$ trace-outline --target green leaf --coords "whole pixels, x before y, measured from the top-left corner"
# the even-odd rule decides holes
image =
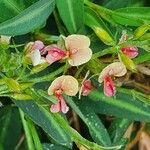
[[[27,1],[19,0],[1,0],[0,3],[0,15],[1,13],[0,18],[0,22],[3,22],[17,15],[27,8],[28,7],[34,3],[38,1],[38,0]]]
[[[112,17],[115,22],[122,25],[131,26],[138,26],[142,25],[146,23],[150,23],[150,7],[129,7],[125,8],[117,9],[117,10],[113,12]]]
[[[109,45],[113,45],[114,43],[113,36],[112,34],[103,21],[100,17],[94,10],[87,7],[85,7],[85,24],[94,30],[95,34],[106,44]]]
[[[0,24],[0,35],[19,35],[27,33],[34,30],[35,29],[42,25],[46,20],[53,10],[54,8],[55,1],[53,0],[39,0],[39,1],[35,3],[28,8],[23,11],[19,14],[13,18],[6,21]]]
[[[117,119],[112,122],[110,127],[109,128],[109,133],[111,137],[112,142],[115,143],[119,142],[120,140],[123,136],[130,125],[131,125],[132,121],[127,119],[119,119],[121,118]]]
[[[103,93],[96,90],[94,90],[89,96],[90,99],[94,101],[89,101],[89,103],[87,104],[90,108],[91,105],[95,112],[105,114],[114,116],[123,118],[127,118],[131,120],[143,121],[148,122],[150,121],[150,106],[146,104],[145,103],[138,100],[134,97],[131,95],[119,93],[118,92],[116,98],[110,97],[105,96]]]
[[[64,145],[70,147],[71,147],[71,140],[68,136],[55,120],[54,121],[53,114],[45,109],[44,108],[33,101],[15,101],[14,99],[15,104],[23,110],[31,119],[34,122],[38,125],[51,137],[57,142],[62,145]]]
[[[43,150],[71,150],[69,149],[59,145],[53,144],[44,143],[43,146]]]
[[[6,149],[10,149],[10,147],[13,149],[15,149],[15,147],[17,144],[21,135],[21,131],[22,125],[21,126],[20,116],[17,108],[15,107],[5,106],[7,107],[1,107],[0,110],[0,141],[1,145],[0,150],[1,150],[1,146],[4,150]]]
[[[82,105],[77,99],[73,101],[71,98],[66,96],[65,100],[66,100],[73,109],[80,117],[85,123],[88,127],[91,135],[94,140],[99,144],[106,146],[112,145],[111,144],[111,142],[108,134],[106,129],[99,118],[98,117],[94,112],[93,110],[88,107],[85,106],[87,105]]]
[[[79,30],[82,30],[84,22],[84,15],[83,17],[84,11],[84,1],[82,0],[56,0],[56,3],[60,16],[64,23],[66,27],[70,34],[71,33],[77,33],[81,31]]]

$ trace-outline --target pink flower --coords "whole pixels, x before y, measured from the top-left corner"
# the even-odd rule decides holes
[[[125,65],[123,63],[119,62],[115,62],[111,64],[104,68],[100,74],[99,78],[98,79],[99,83],[100,83],[104,82],[104,94],[107,96],[114,96],[116,92],[116,89],[113,81],[111,77],[111,76],[120,77],[126,74],[127,71]]]
[[[34,41],[36,42],[32,42],[28,43],[26,47],[25,48],[27,54],[30,58],[32,62],[33,66],[35,66],[45,62],[45,59],[41,56],[41,52],[44,47],[44,45],[42,41]]]
[[[90,48],[89,49],[90,44],[90,40],[87,36],[83,35],[71,35],[65,38],[64,39],[65,46],[66,50],[62,50],[62,48],[57,46],[55,47],[47,47],[48,53],[46,60],[50,63],[52,63],[59,60],[63,59],[67,59],[69,64],[72,66],[78,66],[83,64],[87,62],[91,59],[92,55],[92,52]]]
[[[64,113],[67,113],[69,109],[69,108],[66,103],[62,94],[65,94],[69,96],[75,96],[77,94],[78,90],[78,81],[73,77],[69,75],[64,75],[62,76],[61,76],[55,79],[51,84],[48,90],[48,93],[49,95],[53,95],[57,98],[58,102],[56,104],[52,104],[50,109],[52,113],[53,112],[56,113],[56,112],[60,112],[60,111]]]
[[[138,48],[133,46],[124,46],[126,47],[122,47],[121,50],[122,52],[130,58],[131,58],[131,59],[136,57],[138,54]]]

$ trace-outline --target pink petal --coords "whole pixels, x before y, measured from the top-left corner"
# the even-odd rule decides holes
[[[69,36],[65,39],[65,41],[66,49],[70,51],[74,50],[75,48],[76,50],[81,49],[88,48],[90,45],[90,40],[87,36],[83,35],[78,35],[74,34]]]
[[[110,76],[108,76],[104,78],[104,93],[105,95],[110,97],[115,95],[116,91],[116,89],[113,81]]]
[[[68,112],[69,110],[69,108],[66,103],[62,95],[61,95],[59,99],[60,99],[60,102],[61,110],[64,114]]]
[[[138,48],[133,46],[128,46],[121,48],[121,51],[130,58],[135,58],[138,54]]]
[[[86,96],[91,92],[92,88],[91,80],[85,80],[83,84],[82,93],[83,96]]]
[[[47,53],[46,59],[48,63],[52,64],[52,63],[57,61],[60,60],[66,56],[66,52],[56,47],[50,47],[52,46],[46,48],[48,51],[48,55]]]
[[[61,110],[61,106],[59,101],[58,100],[57,104],[52,104],[50,108],[50,110],[52,113],[56,113],[60,111]]]
[[[32,49],[34,50],[35,49],[42,50],[44,47],[44,45],[42,41],[35,41],[33,44]]]
[[[85,48],[83,49],[79,49],[75,51],[74,49],[75,52],[73,54],[72,52],[69,58],[68,61],[71,66],[78,66],[83,64],[87,62],[91,59],[92,55],[92,50],[89,48]]]

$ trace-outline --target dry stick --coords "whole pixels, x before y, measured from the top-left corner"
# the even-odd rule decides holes
[[[15,147],[15,150],[18,150],[21,145],[23,142],[25,138],[25,135],[23,134]]]
[[[125,149],[126,150],[131,150],[131,148],[135,146],[135,145],[139,140],[142,132],[143,132],[145,125],[145,123],[142,123],[141,126],[140,130],[138,131],[135,138],[128,144],[127,145]]]

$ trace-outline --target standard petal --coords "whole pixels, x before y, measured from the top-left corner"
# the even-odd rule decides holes
[[[76,35],[74,34],[69,36],[65,39],[65,43],[66,49],[70,51],[75,50],[87,48],[90,46],[90,40],[87,36],[83,35]]]
[[[53,81],[48,89],[48,93],[49,95],[53,95],[55,91],[61,89],[62,83],[64,79],[64,75],[62,76],[61,76],[57,78]]]
[[[110,97],[115,95],[116,91],[116,89],[113,81],[110,76],[108,76],[104,78],[104,93],[105,95]]]
[[[72,66],[78,66],[83,64],[87,62],[91,59],[92,55],[92,50],[90,48],[86,48],[84,49],[78,49],[75,53],[71,54],[69,58],[68,59],[69,64]]]
[[[42,41],[38,41],[38,40],[34,42],[32,47],[33,51],[35,49],[42,50],[44,47],[44,43]]]
[[[33,66],[35,66],[39,64],[41,64],[41,55],[39,50],[37,49],[35,50],[33,50],[29,55],[29,56],[31,59]]]
[[[126,74],[127,71],[125,65],[121,62],[115,62],[111,64],[104,68],[100,74],[99,78],[98,79],[99,83],[102,83],[105,77],[108,76],[113,76],[120,77]]]
[[[78,81],[73,77],[69,75],[68,75],[64,76],[64,77],[61,88],[62,88],[63,92],[67,95],[71,96],[75,96],[77,93],[79,89]]]

